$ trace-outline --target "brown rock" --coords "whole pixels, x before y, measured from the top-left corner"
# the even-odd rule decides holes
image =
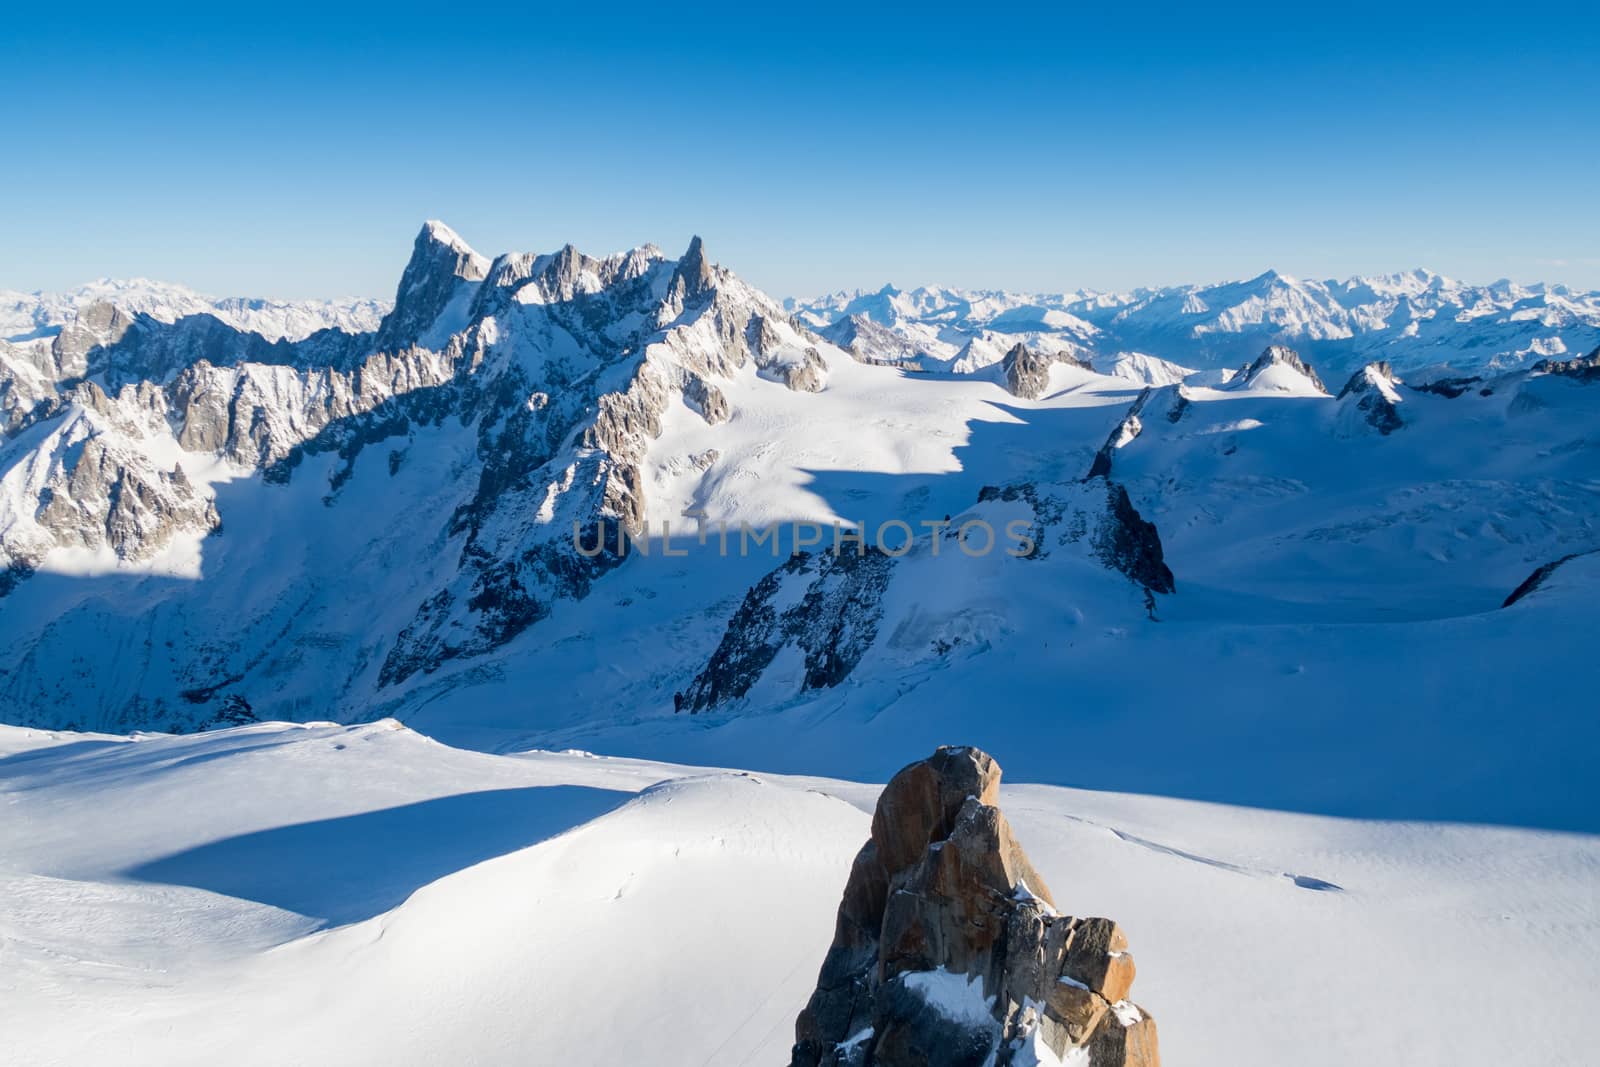
[[[1125,1002],[1116,1005],[1104,1017],[1088,1045],[1089,1061],[1095,1067],[1159,1067],[1158,1041],[1154,1020],[1134,1005]]]
[[[1109,1007],[1105,999],[1083,986],[1064,978],[1052,987],[1045,1008],[1046,1026],[1045,1039],[1060,1056],[1070,1047],[1084,1044],[1093,1034]],[[1059,1026],[1063,1032],[1056,1041],[1048,1026]]]
[[[874,815],[870,842],[858,853],[839,909],[834,938],[811,999],[797,1020],[793,1067],[1005,1067],[1038,1036],[1060,1055],[1080,1049],[1091,1067],[1158,1067],[1153,1020],[1125,1001],[1135,973],[1123,931],[1109,918],[1076,919],[1058,914],[1044,879],[1029,860],[997,805],[1000,767],[977,748],[941,748],[932,757],[901,770],[883,790]],[[955,1014],[924,998],[930,984],[973,997],[973,1010]]]

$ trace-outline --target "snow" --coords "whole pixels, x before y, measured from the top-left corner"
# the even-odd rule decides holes
[[[357,727],[262,725],[196,735],[120,737],[0,728],[0,933],[8,963],[0,978],[7,1016],[0,1047],[4,1062],[159,1064],[326,1062],[527,1062],[636,1062],[641,1048],[656,1065],[781,1063],[831,936],[834,912],[878,787],[835,779],[735,773],[563,752],[488,754],[451,749],[389,721]],[[1421,1063],[1565,1062],[1600,1038],[1585,999],[1600,977],[1592,886],[1600,849],[1594,836],[1456,824],[1347,820],[1043,785],[1008,784],[1000,800],[1022,844],[1072,915],[1113,915],[1129,933],[1139,962],[1138,999],[1159,1021],[1163,1051],[1171,1062],[1253,1064],[1357,1062],[1371,1047],[1404,1048]],[[955,1019],[988,1017],[977,981],[934,972],[903,979]],[[1329,1029],[1307,1046],[1304,1027],[1333,1006],[1362,1025]],[[1534,1029],[1481,1026],[1489,1010],[1542,1020]],[[1215,1020],[1235,1017],[1248,1005],[1249,1039]]]
[[[967,344],[1003,331],[1040,349],[1053,337],[1085,347],[1098,366],[1119,367],[1128,353],[1205,370],[1234,367],[1257,356],[1268,343],[1289,343],[1341,381],[1369,360],[1387,359],[1403,372],[1439,362],[1442,354],[1457,363],[1457,372],[1482,367],[1518,368],[1556,351],[1587,352],[1600,343],[1600,293],[1573,292],[1557,285],[1467,285],[1421,269],[1392,275],[1332,280],[1302,279],[1271,271],[1248,280],[1109,293],[1084,290],[1053,295],[934,287],[866,293],[841,293],[788,304],[805,323],[823,327],[849,314],[862,314],[925,347],[936,359],[949,360]],[[1142,376],[1144,371],[1130,365],[1116,374]]]
[[[167,324],[185,316],[207,314],[271,340],[304,338],[321,329],[333,328],[354,332],[373,330],[389,307],[387,301],[353,298],[294,301],[210,297],[178,285],[137,278],[126,280],[101,279],[63,293],[0,291],[0,342],[19,343],[51,338],[82,309],[97,303],[111,303],[134,315],[144,314]]]
[[[446,417],[359,453],[335,492],[342,455],[310,454],[287,486],[180,447],[164,424],[129,428],[78,407],[0,443],[0,536],[38,538],[38,493],[53,463],[91,432],[167,471],[178,464],[219,509],[224,531],[135,564],[59,547],[0,603],[0,709],[8,719],[124,731],[154,704],[192,715],[185,690],[229,680],[267,717],[381,721],[362,726],[270,724],[184,736],[0,729],[0,1063],[526,1062],[530,1051],[558,1062],[779,1063],[832,933],[834,911],[880,781],[942,742],[981,744],[1007,768],[1002,804],[1064,913],[1113,916],[1128,930],[1141,968],[1137,990],[1173,1063],[1348,1063],[1394,1047],[1421,1063],[1569,1062],[1600,1039],[1586,999],[1599,980],[1595,667],[1580,646],[1594,626],[1600,563],[1578,554],[1509,610],[1499,605],[1535,568],[1600,544],[1599,393],[1559,377],[1511,369],[1453,400],[1395,385],[1407,423],[1389,436],[1340,434],[1338,403],[1284,363],[1234,382],[1224,374],[1287,333],[1346,357],[1441,362],[1470,319],[1476,365],[1594,347],[1595,296],[1509,286],[1475,289],[1427,274],[1320,284],[1271,274],[1223,286],[1047,298],[930,289],[843,295],[799,311],[815,325],[853,307],[927,348],[931,373],[867,365],[824,343],[825,390],[795,393],[748,364],[717,380],[733,418],[715,427],[675,395],[643,457],[649,518],[671,521],[688,556],[639,555],[502,647],[381,688],[373,676],[419,602],[461,566],[449,521],[482,472],[477,426]],[[1165,388],[1117,440],[1112,473],[1159,532],[1179,588],[1148,618],[1136,586],[1064,553],[1047,564],[913,549],[885,599],[881,637],[839,687],[802,692],[803,656],[786,648],[743,706],[679,716],[672,699],[706,662],[748,589],[775,565],[692,543],[694,509],[714,523],[963,521],[983,488],[1020,479],[1076,485],[1146,384]],[[219,367],[215,387],[260,401],[276,441],[304,439],[329,387],[289,366]],[[527,331],[547,310],[517,304],[485,330],[496,359],[598,373],[575,334]],[[1007,394],[989,361],[1015,342],[1120,354],[1098,374],[1058,364],[1040,401]],[[580,292],[614,269],[663,287],[672,266],[642,249],[577,275]],[[975,1010],[964,975],[911,978],[954,1011]],[[186,299],[142,283],[126,291],[156,314],[188,314]],[[16,331],[48,330],[66,303],[29,299]],[[518,517],[556,526],[567,517],[555,492]],[[1361,1024],[1305,1034],[1332,1011]],[[1484,1027],[1483,1018],[1538,1018],[1538,1027]],[[1022,506],[990,501],[982,514],[1011,519]],[[804,350],[785,325],[779,361]]]
[[[945,1018],[968,1027],[982,1027],[995,1025],[992,1015],[993,998],[984,996],[982,976],[951,973],[942,967],[931,971],[903,972],[895,978]]]

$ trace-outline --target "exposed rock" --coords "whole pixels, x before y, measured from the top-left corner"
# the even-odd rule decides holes
[[[1038,399],[1047,392],[1049,385],[1049,370],[1054,361],[1051,357],[1028,349],[1025,345],[1018,343],[1008,351],[1001,364],[1006,388],[1013,395],[1026,399]]]
[[[709,425],[715,426],[727,421],[731,416],[731,406],[722,391],[702,378],[694,375],[684,389],[684,398],[705,420]]]
[[[678,710],[699,711],[745,695],[786,645],[799,649],[805,662],[801,690],[834,687],[847,676],[876,637],[882,613],[882,598],[895,560],[870,546],[865,552],[821,552],[796,554],[750,589],[730,621],[714,655],[685,691]],[[804,591],[781,610],[775,606],[779,592],[792,582],[804,582]]]
[[[1283,345],[1269,345],[1254,362],[1242,368],[1228,384],[1228,388],[1241,388],[1246,389],[1261,385],[1271,388],[1281,388],[1280,384],[1273,381],[1273,368],[1282,367],[1294,372],[1306,379],[1320,392],[1326,394],[1328,390],[1314,368],[1302,359],[1295,350]]]
[[[415,240],[411,258],[401,277],[393,309],[384,319],[377,332],[376,345],[380,351],[395,352],[414,346],[440,318],[452,302],[460,300],[463,290],[487,277],[490,264],[443,223],[428,221]]]
[[[918,584],[968,580],[958,570],[967,564],[960,533],[963,521],[985,522],[992,532],[1006,530],[1009,522],[1026,522],[1031,546],[1006,549],[975,535],[976,548],[1017,557],[1004,565],[1032,567],[1058,553],[1064,565],[1080,565],[1085,560],[1127,578],[1141,591],[1145,615],[1155,619],[1155,594],[1171,594],[1176,587],[1155,526],[1139,516],[1122,484],[1098,478],[1091,481],[1041,484],[1026,482],[981,490],[977,506],[953,522],[926,524],[941,528],[929,537],[874,543],[882,534],[866,534],[866,548],[860,555],[844,540],[816,553],[803,553],[779,565],[749,590],[730,620],[714,654],[675,701],[677,710],[702,711],[745,697],[760,680],[773,682],[772,699],[787,699],[806,691],[839,685],[886,635],[892,648],[903,625],[918,631],[928,623],[912,605],[910,615],[884,620],[884,601],[892,583]],[[969,635],[959,629],[951,638],[935,633],[917,645],[923,655],[945,655]],[[727,545],[736,551],[759,551],[761,546],[730,532]],[[1024,502],[1032,518],[1019,517],[1016,502]]]
[[[1600,381],[1600,346],[1585,357],[1580,357],[1564,361],[1541,360],[1532,367],[1536,371],[1567,377],[1585,384]]]
[[[1449,399],[1455,399],[1471,390],[1473,386],[1484,380],[1479,376],[1457,376],[1440,378],[1420,384],[1407,385],[1410,389],[1442,396]]]
[[[11,587],[38,567],[51,548],[108,549],[120,560],[136,562],[152,558],[179,533],[206,534],[221,524],[210,497],[191,483],[180,465],[168,470],[156,466],[142,451],[104,432],[92,408],[81,412],[48,437],[30,487],[40,504],[28,521],[15,522],[0,535],[0,561],[12,577],[5,583]],[[89,403],[108,403],[98,388],[83,393]]]
[[[887,327],[874,322],[865,315],[856,314],[843,317],[820,332],[823,337],[848,352],[860,362],[878,365],[901,366],[920,370],[920,361],[925,354],[918,346]]]
[[[880,795],[869,839],[854,863],[837,915],[835,935],[812,996],[797,1020],[791,1067],[980,1067],[1039,1062],[1040,1053],[1097,1067],[1159,1067],[1155,1023],[1127,999],[1135,971],[1121,928],[1109,919],[1064,917],[997,806],[1000,768],[978,749],[947,747],[897,773]]]
[[[806,347],[799,361],[782,365],[781,372],[784,383],[790,390],[808,392],[821,392],[826,380],[826,364],[816,348]]]
[[[1095,559],[1150,591],[1169,594],[1175,591],[1175,580],[1164,560],[1164,552],[1156,526],[1141,517],[1123,485],[1107,478],[1071,486],[1020,482],[1001,487],[983,487],[979,500],[1026,500],[1036,516],[1035,546],[1031,558],[1045,558],[1056,547],[1087,543]]]
[[[1502,603],[1502,608],[1510,607],[1536,591],[1545,584],[1548,579],[1563,566],[1573,560],[1583,556],[1596,554],[1599,550],[1591,552],[1572,553],[1542,565],[1533,571]]]
[[[691,304],[701,300],[715,289],[715,274],[704,252],[702,239],[695,234],[675,271],[671,283],[671,291],[675,299],[685,305]]]
[[[1144,428],[1140,416],[1153,391],[1147,386],[1140,393],[1097,453],[1086,476],[1087,479],[1110,476],[1112,468],[1112,462],[1115,451],[1126,445],[1139,436]]]
[[[1397,387],[1400,383],[1389,364],[1385,360],[1368,364],[1352,376],[1337,397],[1343,407],[1352,407],[1357,414],[1355,421],[1367,425],[1385,436],[1402,427],[1404,422],[1399,409],[1402,399]]]

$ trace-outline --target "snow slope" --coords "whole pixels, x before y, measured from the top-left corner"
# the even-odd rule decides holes
[[[360,727],[263,725],[183,737],[75,735],[0,728],[0,1013],[0,1060],[26,1064],[555,1063],[745,1064],[781,1062],[830,937],[834,909],[878,787],[844,781],[741,774],[569,753],[478,754],[447,748],[388,721]],[[1600,1035],[1586,999],[1600,975],[1593,890],[1600,848],[1593,836],[1422,823],[1362,822],[1036,785],[1006,785],[1001,802],[1027,850],[1069,910],[1116,916],[1138,945],[1140,999],[1158,1016],[1167,1061],[1206,1065],[1340,1064],[1396,1055],[1409,1064],[1582,1063]]]

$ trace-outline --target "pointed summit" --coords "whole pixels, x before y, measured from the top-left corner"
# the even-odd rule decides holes
[[[673,291],[679,294],[686,301],[691,301],[715,289],[715,277],[704,253],[702,239],[697,235],[692,238],[687,250],[680,260],[672,282]]]
[[[379,326],[377,343],[380,350],[393,351],[412,345],[436,321],[462,284],[478,283],[487,276],[491,262],[477,253],[449,227],[437,220],[430,220],[423,225],[414,243],[412,254],[398,284],[394,308]]]
[[[1338,395],[1342,410],[1353,410],[1355,414],[1345,417],[1349,426],[1364,423],[1386,436],[1403,426],[1404,420],[1400,412],[1402,398],[1397,388],[1400,383],[1388,361],[1376,361],[1367,364],[1353,375]]]
[[[1300,392],[1308,382],[1319,393],[1326,395],[1328,390],[1313,367],[1302,359],[1296,350],[1284,345],[1274,344],[1268,346],[1254,362],[1241,370],[1229,384],[1230,388],[1254,389],[1259,388],[1275,391]]]

